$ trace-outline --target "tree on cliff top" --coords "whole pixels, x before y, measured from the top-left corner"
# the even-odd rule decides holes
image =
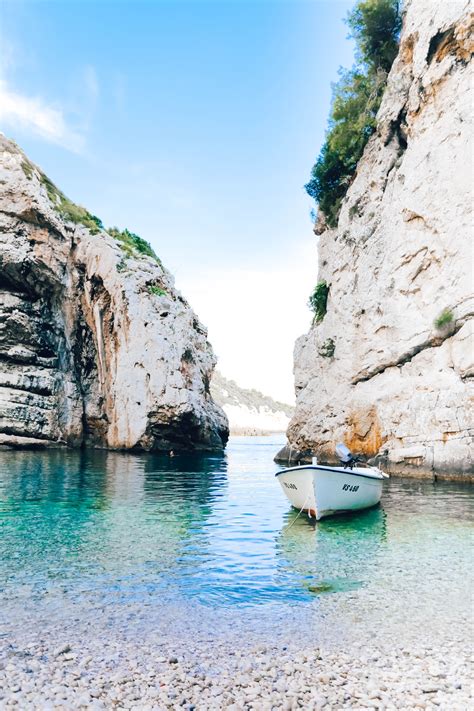
[[[349,14],[347,19],[350,35],[356,41],[356,65],[350,70],[340,70],[340,79],[333,87],[333,99],[326,138],[318,158],[312,170],[311,177],[305,188],[309,195],[315,199],[329,226],[336,226],[342,200],[348,188],[366,144],[376,127],[376,117],[391,66],[397,54],[401,22],[400,6],[398,0],[360,0]]]
[[[358,54],[357,59],[368,68],[376,71],[383,70],[387,75],[398,52],[398,46],[401,24],[400,3],[396,0],[361,0],[347,17],[347,23],[351,31],[350,36],[356,40]]]

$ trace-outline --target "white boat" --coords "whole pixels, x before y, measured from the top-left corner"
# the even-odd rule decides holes
[[[382,493],[382,481],[389,476],[377,468],[356,466],[357,460],[344,444],[338,444],[336,450],[344,466],[318,465],[313,457],[313,464],[293,467],[282,470],[275,475],[292,506],[300,511],[304,511],[319,520],[330,515],[364,509],[377,505],[380,501]]]

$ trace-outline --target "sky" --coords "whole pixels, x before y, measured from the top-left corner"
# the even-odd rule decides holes
[[[309,216],[313,205],[303,188],[323,141],[331,99],[331,83],[337,80],[339,66],[352,66],[354,48],[343,20],[354,3],[336,0],[0,0],[0,130],[15,140],[68,196],[101,218],[106,226],[127,227],[149,241],[208,330],[221,372],[244,387],[253,387],[282,401],[293,402],[293,348],[295,339],[308,330],[312,319],[306,302],[317,280],[317,243]]]

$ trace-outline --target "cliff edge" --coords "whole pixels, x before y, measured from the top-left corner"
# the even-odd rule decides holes
[[[13,142],[0,136],[0,446],[35,446],[82,445],[120,449],[164,450],[175,449],[220,449],[226,444],[228,433],[227,418],[210,395],[210,382],[215,360],[206,332],[185,299],[175,290],[172,277],[145,241],[126,231],[104,231],[101,221],[67,199]]]
[[[392,67],[377,119],[377,130],[368,143],[341,208],[337,228],[323,230],[320,235],[318,277],[329,285],[326,315],[295,346],[296,411],[287,431],[289,444],[297,450],[313,450],[323,459],[332,460],[335,443],[343,439],[351,448],[370,457],[377,455],[389,472],[419,476],[474,479],[472,451],[473,437],[472,404],[474,371],[472,269],[472,118],[471,107],[472,7],[470,3],[414,0],[406,3],[399,52]]]

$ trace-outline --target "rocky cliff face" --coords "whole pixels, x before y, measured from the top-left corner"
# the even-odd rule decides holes
[[[378,130],[369,142],[343,204],[337,229],[322,230],[319,245],[319,277],[330,285],[326,317],[295,343],[296,411],[288,430],[289,441],[297,450],[313,449],[323,458],[331,460],[335,443],[343,439],[350,447],[369,456],[381,454],[388,471],[426,476],[469,478],[472,473],[472,400],[474,371],[472,273],[472,149],[471,98],[472,6],[468,1],[414,0],[405,4],[405,14],[399,54],[393,66],[378,117]]]
[[[215,370],[211,383],[211,392],[214,399],[224,410],[228,417],[231,433],[241,435],[257,435],[280,432],[285,432],[295,409],[291,406],[274,400],[253,389],[245,389],[240,387],[232,380],[228,380],[219,372]]]
[[[88,213],[69,202],[34,164],[13,143],[0,136],[0,445],[18,446],[87,445],[100,447],[154,450],[181,448],[217,449],[225,446],[228,430],[226,417],[210,396],[210,380],[215,361],[205,330],[184,298],[175,290],[172,278],[158,260],[120,242],[95,225]]]

